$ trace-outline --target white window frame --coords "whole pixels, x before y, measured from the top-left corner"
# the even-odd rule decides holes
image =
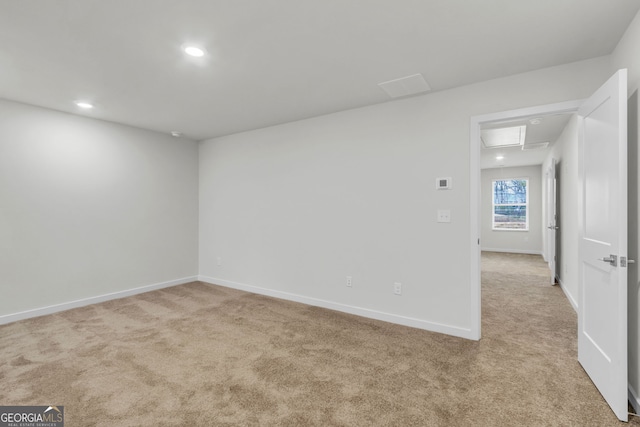
[[[492,222],[492,231],[507,231],[524,232],[529,231],[529,194],[530,190],[528,178],[503,178],[501,179],[496,179],[492,180],[491,196],[492,204],[491,218]],[[525,195],[526,201],[525,203],[512,203],[496,204],[494,195],[495,193],[495,186],[496,182],[501,181],[513,181],[516,180],[525,181],[525,185],[526,191]],[[495,210],[496,206],[524,206],[526,219],[525,224],[525,228],[514,229],[508,228],[502,228],[496,227],[495,214]]]

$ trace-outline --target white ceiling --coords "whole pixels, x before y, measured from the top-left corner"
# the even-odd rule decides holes
[[[60,0],[38,1],[0,0],[0,98],[71,112],[168,133],[175,130],[198,140],[387,101],[389,97],[378,87],[378,83],[421,73],[434,91],[541,68],[609,54],[640,7],[638,0],[228,0]],[[185,57],[180,48],[186,41],[204,46],[209,54],[202,59]],[[96,103],[91,112],[80,112],[72,102],[81,98]]]
[[[570,112],[563,114],[559,114],[539,116],[534,116],[521,119],[488,124],[482,125],[481,129],[489,129],[526,125],[525,145],[543,142],[549,142],[548,148],[540,149],[523,151],[521,147],[507,147],[486,149],[481,145],[480,165],[482,169],[501,167],[513,167],[518,166],[541,165],[544,161],[569,121],[572,115]],[[539,124],[531,124],[530,119],[539,119]],[[496,159],[497,155],[505,157],[500,160]]]

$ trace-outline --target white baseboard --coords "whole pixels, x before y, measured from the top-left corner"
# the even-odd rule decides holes
[[[482,247],[480,251],[489,252],[510,253],[511,253],[537,255],[543,256],[542,251],[529,250],[517,249],[492,248],[486,248]]]
[[[638,394],[629,383],[628,388],[628,397],[629,401],[637,414],[640,414],[640,399]]]
[[[0,325],[9,323],[21,320],[55,313],[71,309],[130,296],[155,290],[174,286],[191,282],[198,280],[197,276],[193,276],[180,279],[138,287],[132,289],[101,295],[68,302],[10,314],[0,316]]]
[[[576,300],[575,299],[568,291],[562,280],[558,278],[558,282],[561,289],[569,301],[575,312],[577,313],[578,309],[578,305]]]
[[[471,330],[437,323],[414,318],[397,315],[359,307],[319,299],[281,291],[264,288],[205,276],[199,276],[197,280],[207,283],[236,289],[258,294],[301,303],[356,315],[364,317],[421,329],[445,334],[468,339],[474,339]]]

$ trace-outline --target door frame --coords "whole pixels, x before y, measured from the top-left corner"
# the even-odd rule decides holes
[[[559,226],[557,219],[557,203],[558,199],[557,192],[557,161],[552,156],[551,163],[545,174],[546,198],[546,222],[543,223],[543,231],[546,235],[547,248],[543,253],[543,257],[548,264],[551,272],[551,278],[550,283],[553,285],[560,282],[557,273],[557,231]]]
[[[476,340],[481,339],[481,275],[480,271],[481,265],[480,259],[481,255],[480,235],[481,225],[481,200],[480,137],[480,125],[503,121],[522,119],[531,116],[541,116],[566,113],[576,113],[584,100],[573,100],[564,102],[537,106],[480,115],[472,116],[470,120],[470,158],[469,181],[470,205],[470,287],[470,338]]]

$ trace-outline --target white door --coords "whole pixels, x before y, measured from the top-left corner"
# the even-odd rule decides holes
[[[579,266],[578,359],[602,395],[620,420],[628,421],[627,396],[627,198],[627,70],[620,70],[583,104],[579,111],[581,119],[579,146],[579,228],[580,232],[579,255]]]
[[[553,286],[556,282],[556,232],[558,228],[557,224],[556,197],[556,163],[555,159],[551,159],[551,164],[547,173],[546,179],[547,209],[547,259],[550,270],[550,282]]]

